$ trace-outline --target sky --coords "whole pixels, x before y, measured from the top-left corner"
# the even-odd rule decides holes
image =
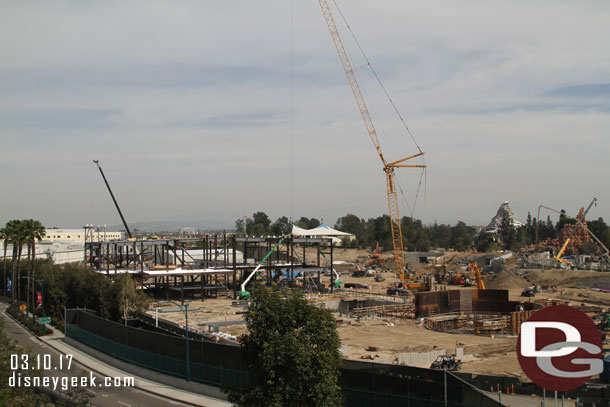
[[[387,213],[386,186],[381,164],[368,135],[316,0],[136,1],[58,1],[0,1],[0,225],[11,219],[35,218],[48,227],[80,227],[85,224],[121,224],[93,159],[99,160],[128,222],[172,221],[231,228],[237,218],[264,210],[271,218],[311,216],[333,225],[337,218],[351,212],[365,219]],[[507,201],[522,222],[529,211],[535,217],[540,203],[574,214],[597,196],[598,202],[588,217],[610,220],[609,159],[610,99],[610,3],[603,1],[398,1],[336,0],[341,11],[424,154],[427,169],[417,193],[422,173],[419,169],[399,169],[401,213],[432,223],[487,225],[503,201]],[[389,159],[398,159],[419,152],[380,88],[331,0],[330,4],[378,131],[382,150]]]

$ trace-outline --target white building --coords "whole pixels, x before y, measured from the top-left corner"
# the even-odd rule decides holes
[[[50,259],[53,263],[58,264],[78,262],[82,262],[84,259],[84,245],[82,243],[70,243],[62,242],[42,241],[36,243],[36,259]],[[11,260],[13,248],[11,244],[7,244],[6,258]],[[23,247],[21,257],[23,261],[27,258],[27,248]],[[0,243],[0,258],[4,257],[4,248],[2,243]]]
[[[42,241],[53,242],[79,243],[84,244],[85,240],[85,228],[79,229],[46,229],[46,234]],[[122,232],[107,231],[102,227],[93,227],[87,228],[86,237],[86,241],[97,241],[120,240],[124,240],[125,234]]]

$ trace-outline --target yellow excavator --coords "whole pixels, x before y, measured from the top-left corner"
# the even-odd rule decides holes
[[[485,285],[482,278],[481,271],[481,270],[476,263],[469,263],[468,265],[468,269],[470,272],[475,282],[475,286],[480,290],[486,290]]]

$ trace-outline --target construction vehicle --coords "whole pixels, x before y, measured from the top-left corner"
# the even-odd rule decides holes
[[[404,283],[397,281],[398,282],[394,282],[392,286],[388,287],[386,291],[387,295],[398,296],[407,296],[412,295],[410,291],[405,288]]]
[[[370,255],[370,258],[375,259],[381,258],[380,257],[379,246],[379,242],[377,242],[375,252]]]
[[[330,9],[328,2],[324,0],[319,0],[320,6],[341,62],[359,109],[367,131],[381,161],[385,175],[392,238],[396,268],[401,284],[405,284],[405,270],[404,247],[402,237],[395,173],[395,168],[426,168],[426,165],[408,165],[403,162],[425,155],[418,146],[419,153],[407,157],[393,162],[387,162],[382,152],[377,132],[358,82],[357,78]]]
[[[354,277],[365,277],[367,273],[368,272],[364,269],[361,269],[360,266],[356,265],[356,267],[354,271],[352,272],[351,276]]]
[[[476,263],[469,263],[468,266],[468,270],[470,271],[474,281],[475,281],[475,286],[478,288],[476,289],[485,290],[485,286],[482,278],[481,271],[481,270]]]
[[[322,256],[330,268],[331,283],[330,285],[331,291],[332,291],[337,288],[341,287],[342,282],[343,281],[339,280],[340,274],[333,268],[332,264],[326,256],[322,251],[320,247],[318,247],[318,251]]]
[[[454,274],[452,278],[451,278],[449,282],[452,285],[470,286],[470,281],[467,279],[465,275],[461,274]]]
[[[521,294],[522,297],[534,297],[536,292],[534,288],[530,287],[528,287],[524,289]]]
[[[433,363],[431,364],[430,369],[440,370],[457,371],[461,370],[462,360],[458,359],[453,355],[439,355]]]
[[[392,287],[388,287],[387,291],[388,295],[408,295],[407,293],[403,293],[403,291],[408,290],[418,291],[431,290],[433,282],[433,277],[426,278],[426,281],[422,282],[417,279],[427,273],[431,271],[436,269],[437,265],[432,265],[427,267],[422,271],[415,274],[411,277],[405,282],[395,282]]]
[[[252,277],[254,277],[267,259],[276,249],[284,240],[284,237],[282,237],[265,256],[248,276],[241,285],[241,289],[238,293],[239,299],[248,299],[251,294],[246,290],[246,286]]]

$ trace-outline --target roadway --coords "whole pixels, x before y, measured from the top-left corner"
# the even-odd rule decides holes
[[[171,400],[146,392],[134,387],[99,387],[104,385],[104,376],[89,370],[84,366],[76,361],[72,362],[70,369],[67,369],[67,360],[65,356],[37,338],[7,315],[5,314],[6,304],[0,304],[0,315],[4,321],[4,330],[7,336],[17,341],[20,346],[29,350],[34,355],[51,355],[51,370],[45,371],[43,375],[58,379],[60,384],[63,377],[72,377],[91,374],[95,377],[96,387],[90,386],[84,389],[93,397],[89,400],[93,405],[103,407],[125,407],[148,406],[182,406],[203,405],[198,403],[190,403],[186,404],[175,400]],[[63,358],[63,366],[60,371],[58,363],[61,354]],[[35,365],[37,360],[30,360],[30,365]],[[122,377],[132,375],[125,373]],[[135,376],[136,384],[139,379]],[[58,391],[62,385],[58,385]]]

